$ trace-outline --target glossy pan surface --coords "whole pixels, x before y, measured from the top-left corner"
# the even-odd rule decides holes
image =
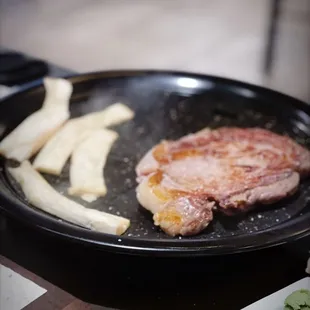
[[[129,254],[186,255],[216,255],[247,251],[277,245],[310,234],[310,180],[304,180],[295,196],[268,207],[259,206],[252,212],[238,216],[230,217],[217,214],[212,224],[199,235],[185,238],[173,238],[166,235],[154,226],[151,215],[139,206],[135,196],[135,166],[145,152],[162,139],[175,139],[208,126],[214,128],[222,126],[259,127],[266,128],[281,134],[287,134],[306,147],[310,147],[310,106],[291,97],[266,89],[241,82],[216,77],[178,72],[148,71],[113,71],[86,74],[70,77],[74,87],[71,106],[72,118],[102,109],[115,102],[124,102],[136,112],[135,120],[113,128],[120,133],[120,137],[113,147],[107,161],[105,173],[108,189],[107,196],[87,205],[88,207],[124,216],[131,220],[131,226],[124,236],[119,237],[93,232],[59,220],[30,206],[17,186],[7,172],[8,160],[0,158],[0,207],[14,217],[49,233],[87,244],[92,244],[107,250]],[[41,106],[44,96],[44,89],[39,83],[3,100],[0,104],[0,137],[5,136],[25,118]],[[59,191],[66,194],[68,186],[68,163],[60,177],[45,175],[48,181]],[[77,199],[81,204],[87,204]]]

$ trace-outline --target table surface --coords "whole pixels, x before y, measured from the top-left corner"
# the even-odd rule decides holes
[[[60,288],[60,296],[65,291],[88,303],[100,305],[100,309],[168,309],[175,307],[179,309],[222,309],[239,310],[243,307],[304,277],[310,242],[306,239],[296,242],[290,246],[273,248],[253,253],[213,258],[167,259],[116,255],[65,241],[40,233],[21,223],[7,217],[0,212],[0,255],[41,278],[45,281]],[[59,76],[70,73],[66,70],[54,66],[49,74]],[[99,309],[98,307],[89,305],[87,309]],[[71,309],[78,309],[77,304]]]
[[[116,255],[103,252],[99,250],[71,243],[42,234],[20,223],[2,216],[0,230],[0,254],[11,260],[42,278],[86,302],[103,306],[103,309],[147,309],[169,309],[174,306],[180,309],[225,309],[238,310],[247,305],[304,277],[307,257],[285,247],[279,247],[246,254],[214,258],[166,259],[151,257],[140,257]],[[295,249],[301,248],[302,244],[296,243],[291,247]]]

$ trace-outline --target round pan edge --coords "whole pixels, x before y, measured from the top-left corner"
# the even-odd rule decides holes
[[[245,252],[278,245],[295,240],[310,234],[310,213],[276,226],[256,233],[252,235],[230,237],[229,242],[225,242],[225,238],[221,238],[214,240],[188,240],[184,239],[162,240],[136,239],[128,237],[116,236],[95,232],[62,222],[28,206],[20,201],[18,202],[7,194],[0,195],[0,209],[2,209],[11,216],[27,224],[56,236],[66,239],[96,246],[106,250],[121,253],[140,255],[146,255],[150,254],[168,256],[180,256],[203,255],[207,256]],[[281,97],[289,100],[298,107],[310,111],[310,106],[299,100],[273,90],[243,82],[214,76],[176,71],[144,70],[112,70],[114,71],[94,72],[84,74],[70,75],[66,77],[74,84],[91,79],[95,80],[99,78],[111,78],[150,75],[170,75],[204,79],[253,90],[254,92],[267,94],[269,96],[278,98]],[[18,91],[4,98],[0,102],[10,98],[11,96],[20,95],[38,87],[42,87],[42,80],[38,80],[24,86]],[[9,208],[1,207],[8,204]]]

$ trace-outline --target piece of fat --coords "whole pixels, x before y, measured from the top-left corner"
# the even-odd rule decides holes
[[[77,146],[72,153],[70,169],[70,182],[71,186],[68,190],[68,194],[78,196],[87,201],[91,202],[95,200],[99,197],[106,196],[107,190],[104,178],[104,169],[108,155],[114,143],[119,136],[116,132],[106,129],[99,129],[94,131]]]
[[[69,106],[69,102],[73,88],[71,82],[58,78],[45,78],[43,82],[46,92],[44,101],[42,106],[40,109],[29,116],[20,124],[7,136],[0,142],[0,153],[7,158],[22,161],[28,159],[39,150],[46,142],[63,124],[70,117]]]
[[[92,209],[89,209],[71,200],[57,192],[31,165],[29,161],[23,161],[19,167],[15,168],[8,168],[9,172],[21,187],[28,201],[34,206],[61,219],[86,228],[104,233],[120,235],[124,233],[128,229],[130,222],[128,219]]]
[[[33,165],[35,169],[42,172],[56,175],[60,175],[65,164],[76,146],[89,135],[90,131],[109,126],[116,125],[134,118],[134,112],[124,104],[116,103],[99,112],[94,112],[81,117],[70,120],[49,140],[39,153],[35,159]]]

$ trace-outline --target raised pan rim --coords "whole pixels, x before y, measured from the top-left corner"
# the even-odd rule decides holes
[[[227,238],[222,238],[211,240],[172,239],[154,240],[109,235],[88,230],[55,219],[33,208],[29,208],[27,204],[17,199],[12,195],[2,192],[0,195],[0,208],[4,210],[9,215],[25,223],[38,229],[60,237],[65,239],[95,246],[113,252],[137,255],[182,256],[195,256],[202,255],[206,256],[237,253],[256,250],[286,243],[300,238],[310,234],[310,212],[302,216],[295,218],[271,228],[248,235],[235,236]],[[198,74],[176,71],[146,70],[114,70],[112,71],[93,72],[82,74],[77,74],[64,77],[71,80],[73,84],[86,80],[93,80],[105,78],[125,77],[144,75],[169,75],[203,79],[211,81],[244,88],[251,90],[257,93],[263,93],[270,97],[282,98],[290,101],[295,106],[307,111],[310,115],[310,105],[294,98],[266,88],[235,80],[208,75]],[[0,101],[0,104],[14,96],[19,96],[29,91],[43,86],[41,79],[24,86],[17,92],[6,97]]]

